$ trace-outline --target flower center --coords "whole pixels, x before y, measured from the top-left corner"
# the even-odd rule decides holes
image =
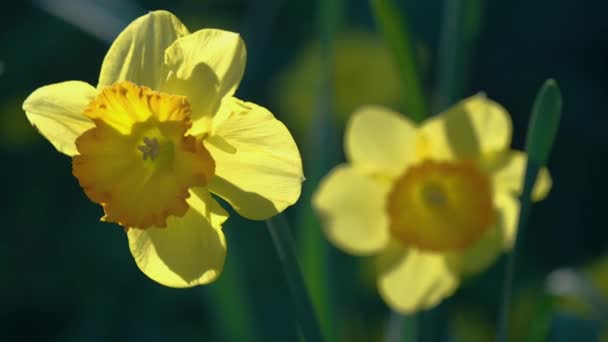
[[[472,162],[441,162],[426,160],[410,168],[397,180],[388,196],[387,209],[389,214],[391,232],[395,238],[406,244],[433,251],[461,250],[471,245],[494,223],[495,219],[490,181]]]
[[[153,160],[158,157],[160,150],[159,144],[157,139],[156,138],[152,138],[144,137],[143,140],[144,144],[137,147],[142,153],[143,155],[143,160],[145,160],[149,159]]]
[[[96,126],[77,137],[76,144],[79,154],[73,158],[73,173],[91,200],[102,205],[105,214],[102,220],[114,222],[129,228],[165,227],[168,216],[183,216],[189,208],[186,202],[191,187],[206,185],[214,173],[215,163],[200,140],[186,133],[192,124],[190,118],[190,107],[185,97],[158,92],[124,81],[102,90],[99,94],[85,109],[83,114],[93,120]]]
[[[446,196],[443,191],[439,184],[432,183],[424,184],[422,190],[422,195],[424,200],[429,206],[438,207],[438,208],[446,206],[447,202]]]

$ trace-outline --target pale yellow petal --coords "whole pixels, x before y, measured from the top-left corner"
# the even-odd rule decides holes
[[[486,269],[492,265],[503,251],[504,237],[501,222],[494,225],[471,246],[462,251],[454,252],[450,252],[446,254],[447,260],[452,269],[466,275],[478,273]]]
[[[204,188],[192,191],[188,203],[191,207],[184,217],[176,217],[172,216],[167,220],[167,228],[129,229],[127,233],[131,252],[140,270],[153,280],[166,286],[181,288],[207,284],[217,279],[223,268],[226,252],[226,243],[224,235],[221,229],[221,224],[227,219],[228,215]]]
[[[346,128],[345,135],[345,150],[347,158],[354,166],[370,174],[385,174],[391,176],[399,175],[414,157],[416,133],[416,125],[398,113],[379,106],[367,106],[359,109],[352,116]]]
[[[459,283],[458,277],[448,264],[443,254],[421,251],[413,248],[397,251],[389,249],[387,253],[393,254],[383,263],[378,282],[378,288],[381,296],[392,309],[403,314],[408,314],[431,308],[437,305],[444,299],[453,294]]]
[[[85,131],[93,127],[93,122],[81,113],[87,105],[97,94],[97,90],[89,84],[79,81],[68,81],[42,87],[33,92],[23,103],[23,108],[30,123],[59,151],[70,156],[78,154],[75,144],[76,138]]]
[[[373,180],[359,173],[356,169],[346,165],[341,165],[332,170],[321,182],[313,197],[313,205],[322,221],[325,234],[332,243],[341,249],[351,254],[360,255],[368,255],[382,250],[390,240],[388,217],[386,210],[386,196],[389,189],[387,185]]]
[[[213,135],[204,140],[206,146],[216,163],[215,175],[209,184],[209,189],[230,203],[239,214],[249,219],[262,220],[275,215],[296,202],[300,195],[303,178],[301,158],[297,147],[287,128],[266,109],[260,106],[233,98],[227,98],[221,106],[231,106],[230,114],[214,130]]]
[[[165,67],[168,78],[161,88],[162,91],[186,96],[192,108],[194,124],[193,131],[198,131],[199,122],[201,118],[213,116],[218,109],[221,101],[225,96],[233,96],[243,76],[246,62],[246,50],[244,42],[237,33],[215,29],[203,29],[175,41],[167,50],[165,56]],[[208,124],[203,119],[203,124]]]
[[[462,252],[457,252],[449,253],[448,259],[454,268],[465,274],[477,273],[489,267],[500,255],[504,251],[508,251],[512,249],[516,238],[517,224],[520,208],[520,203],[514,192],[496,190],[494,196],[494,206],[497,213],[495,225],[478,240],[473,246]],[[522,152],[514,152],[514,155],[521,156]],[[539,183],[543,183],[537,181],[537,188]],[[541,190],[545,189],[541,186]]]
[[[162,69],[165,57],[165,50],[178,38],[188,34],[188,30],[174,15],[166,11],[153,11],[133,21],[122,31],[112,44],[103,61],[100,73],[98,87],[100,89],[111,85],[117,82],[127,80],[141,86],[147,86],[153,89],[158,90],[162,80],[167,76]]]
[[[488,170],[492,173],[492,180],[496,191],[503,192],[507,192],[512,195],[517,196],[521,194],[524,180],[525,168],[527,156],[524,152],[518,151],[510,151],[503,155],[492,158],[485,159],[496,159],[490,163],[486,162]],[[549,172],[546,168],[542,168],[538,173],[532,194],[532,200],[537,201],[544,199],[550,191],[552,185],[552,181]]]
[[[516,198],[509,194],[501,193],[496,193],[494,199],[494,204],[498,212],[498,220],[499,228],[503,237],[503,248],[508,251],[513,248],[515,241],[517,230],[517,222],[520,210],[520,203]]]
[[[508,149],[511,141],[512,127],[511,119],[507,111],[499,104],[487,98],[482,93],[464,100],[442,113],[428,120],[422,125],[419,145],[424,146],[424,152],[427,156],[437,159],[475,159],[482,153],[498,151]]]

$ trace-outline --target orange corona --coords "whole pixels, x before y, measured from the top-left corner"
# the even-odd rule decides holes
[[[214,162],[202,143],[186,133],[192,124],[190,118],[190,107],[185,97],[158,92],[124,81],[105,89],[86,107],[83,114],[93,120],[95,127],[87,131],[75,140],[79,155],[73,157],[73,173],[91,200],[102,205],[105,214],[102,220],[118,223],[122,226],[141,229],[166,226],[166,220],[170,215],[183,216],[189,207],[186,201],[189,187],[206,185],[214,173]]]
[[[463,161],[457,162],[442,162],[427,160],[411,167],[397,180],[388,196],[387,208],[390,216],[390,230],[395,237],[406,244],[429,250],[443,251],[464,249],[477,240],[494,223],[495,217],[491,194],[491,186],[487,176],[480,171],[472,162]]]

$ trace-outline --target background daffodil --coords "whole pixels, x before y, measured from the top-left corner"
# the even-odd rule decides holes
[[[353,255],[378,255],[379,275],[377,284],[380,294],[389,306],[398,312],[409,313],[433,307],[456,290],[462,276],[478,272],[489,266],[502,251],[508,250],[513,246],[519,207],[518,196],[521,192],[526,154],[511,149],[511,123],[509,114],[498,104],[480,94],[464,100],[440,115],[427,120],[419,126],[397,113],[381,107],[366,106],[353,114],[345,132],[345,150],[348,163],[338,166],[322,181],[313,198],[313,204],[323,220],[326,235],[336,246]],[[539,200],[545,197],[551,186],[548,170],[542,169],[537,179],[532,198]]]
[[[266,219],[282,211],[299,198],[303,176],[299,152],[288,130],[265,108],[233,97],[244,72],[246,57],[245,45],[238,34],[215,29],[204,29],[191,33],[171,12],[155,11],[133,21],[113,42],[103,62],[97,87],[78,81],[69,81],[40,87],[25,100],[23,107],[31,124],[61,152],[73,158],[73,173],[89,198],[103,207],[105,214],[101,220],[115,222],[125,227],[131,252],[139,268],[149,277],[165,286],[186,287],[209,283],[217,278],[224,264],[226,243],[221,227],[228,215],[210,194],[212,192],[227,201],[243,217],[258,220]]]
[[[350,115],[360,106],[369,103],[373,103],[396,108],[401,102],[401,96],[402,92],[397,71],[389,49],[385,46],[380,38],[370,33],[360,30],[350,29],[336,35],[333,57],[331,64],[334,69],[332,89],[335,103],[335,120],[338,127],[342,128]],[[304,142],[311,134],[312,123],[318,89],[318,76],[322,71],[322,51],[320,42],[315,41],[305,45],[290,65],[272,82],[277,105],[281,112],[290,113],[284,119],[290,127],[298,127],[295,140]],[[373,73],[367,72],[374,69]]]

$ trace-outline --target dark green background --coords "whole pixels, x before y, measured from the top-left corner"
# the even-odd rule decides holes
[[[40,86],[66,80],[83,80],[96,85],[98,72],[109,43],[45,11],[43,1],[5,3],[0,15],[0,220],[0,340],[125,341],[257,340],[288,341],[296,339],[296,328],[285,282],[264,222],[248,222],[233,213],[225,228],[229,248],[224,276],[210,286],[179,290],[162,287],[146,278],[132,260],[123,231],[117,226],[100,222],[101,208],[87,200],[71,173],[70,158],[60,154],[30,127],[20,105],[27,95]],[[513,146],[522,149],[529,114],[536,91],[548,76],[559,81],[564,101],[562,122],[549,166],[555,184],[548,199],[535,206],[523,242],[517,270],[516,295],[542,290],[545,275],[558,267],[579,267],[605,253],[608,236],[606,221],[606,169],[608,80],[608,3],[603,1],[541,1],[509,0],[484,2],[478,37],[468,49],[463,66],[462,97],[481,91],[510,110],[514,123]],[[134,2],[90,1],[113,15],[118,26],[96,13],[93,5],[85,5],[86,11],[77,11],[76,17],[105,29],[110,41],[129,21],[153,9],[168,9],[182,19],[191,31],[208,26],[241,32],[248,49],[247,70],[237,96],[270,108],[278,118],[286,119],[290,112],[277,112],[272,79],[291,65],[301,49],[318,35],[318,10],[316,1],[258,0],[203,1],[140,1]],[[379,340],[389,312],[373,290],[373,280],[363,281],[357,260],[331,249],[336,314],[334,327],[342,340]],[[423,340],[467,341],[452,317],[470,313],[475,326],[492,331],[497,315],[504,259],[489,271],[465,283],[459,293],[435,311],[421,315]],[[426,57],[421,62],[427,94],[436,89],[437,53],[442,16],[443,0],[417,1],[401,1],[413,37]],[[356,28],[376,32],[367,0],[346,0],[340,29]],[[594,336],[597,326],[593,320],[553,319],[551,339],[558,340],[574,330]],[[557,317],[551,310],[546,314],[543,294],[527,298],[534,319]],[[291,220],[310,203],[301,202],[286,212]],[[56,1],[65,13],[74,11],[76,1]],[[299,230],[319,227],[295,227],[296,236]]]

